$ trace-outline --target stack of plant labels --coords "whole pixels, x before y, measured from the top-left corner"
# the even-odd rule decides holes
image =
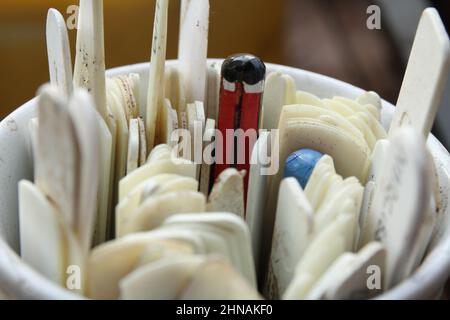
[[[295,92],[295,84],[291,77],[279,73],[268,75],[264,109],[264,127],[279,129],[278,137],[262,136],[256,145],[252,156],[256,159],[268,148],[271,152],[271,162],[253,165],[250,171],[250,192],[247,212],[261,284],[268,297],[292,299],[340,299],[372,297],[398,284],[412,273],[422,260],[433,233],[439,201],[433,163],[425,142],[432,125],[450,66],[450,43],[442,23],[435,9],[426,9],[422,15],[397,106],[388,136],[380,123],[381,101],[375,93],[367,92],[354,101],[341,97],[321,99],[305,92]],[[284,162],[291,153],[302,148],[316,150],[325,155],[318,161],[304,191],[295,178],[282,178]],[[261,177],[258,173],[274,164],[279,159],[281,170],[273,177]]]
[[[375,93],[367,92],[354,101],[346,98],[320,99],[308,93],[298,91],[295,99],[300,104],[284,105],[279,115],[279,145],[275,146],[268,136],[255,145],[254,156],[271,144],[272,152],[271,157],[279,156],[281,170],[274,176],[263,178],[257,172],[263,167],[258,164],[253,166],[250,173],[250,184],[254,189],[250,191],[247,216],[251,230],[260,279],[265,295],[271,298],[302,299],[332,298],[337,299],[371,297],[390,287],[410,275],[423,256],[433,231],[436,207],[434,173],[431,159],[423,138],[414,128],[408,126],[400,127],[389,139],[380,122],[380,99]],[[317,150],[324,154],[317,163],[304,191],[295,177],[282,179],[284,163],[290,153],[303,148]],[[366,283],[368,267],[379,271],[380,275],[375,288],[369,288]],[[269,75],[267,86],[280,86],[280,81],[293,82],[288,75]],[[265,101],[282,101],[293,94],[280,91],[286,98],[266,96]],[[249,204],[263,202],[267,198],[265,214],[261,214],[263,208]],[[283,84],[287,91],[292,90],[292,85]],[[264,187],[254,188],[260,181]],[[264,110],[270,110],[271,106],[267,103]],[[363,186],[368,181],[365,193]],[[355,251],[362,250],[355,254],[349,253]]]
[[[70,51],[67,34],[61,14],[52,8],[49,12],[47,24],[49,63],[52,86],[46,86],[39,93],[39,117],[29,123],[35,158],[35,184],[24,181],[20,183],[20,212],[22,256],[24,260],[50,279],[69,289],[77,288],[78,292],[96,298],[223,298],[258,298],[249,231],[243,219],[243,174],[231,168],[220,176],[208,200],[210,167],[201,160],[194,164],[194,155],[181,158],[172,149],[177,142],[176,129],[181,126],[193,134],[189,144],[194,152],[194,134],[200,129],[200,152],[207,146],[202,140],[204,132],[212,141],[216,122],[205,118],[205,105],[208,77],[212,79],[214,92],[217,87],[217,68],[206,70],[207,29],[209,10],[209,1],[184,2],[182,14],[183,23],[180,39],[180,67],[164,71],[168,0],[157,0],[147,107],[139,105],[141,83],[139,75],[131,74],[109,79],[105,77],[103,34],[103,1],[80,0],[80,18],[73,85]],[[65,279],[74,266],[82,276],[80,285],[70,285]],[[118,239],[95,248],[90,254],[92,244],[104,243],[114,233]],[[205,71],[197,72],[198,79],[187,77],[192,68]],[[210,98],[212,108],[216,108],[215,98]],[[112,209],[117,202],[115,218]],[[223,277],[214,279],[218,271]]]
[[[183,291],[188,281],[199,281],[199,290],[214,291],[217,297],[230,298],[258,298],[250,240],[250,234],[244,221],[233,213],[206,212],[207,200],[204,194],[198,191],[197,166],[191,161],[174,156],[171,147],[167,145],[158,145],[151,152],[146,163],[122,179],[119,186],[119,202],[116,212],[116,230],[118,239],[94,249],[89,262],[90,286],[89,295],[94,298],[179,298],[184,296]],[[231,200],[236,194],[233,177],[242,177],[235,169],[230,169],[221,176],[213,189],[223,190],[224,199]],[[224,269],[224,276],[230,275],[227,286],[222,289],[217,287],[217,283],[196,278],[210,275],[200,273],[196,277],[196,272],[209,265],[213,268]],[[158,286],[153,286],[154,279],[171,279],[174,287],[164,294]],[[208,206],[218,208],[212,192]],[[203,297],[201,292],[190,292],[197,297]],[[242,178],[237,184],[242,188]],[[121,269],[121,273],[117,275],[117,268]],[[122,252],[126,246],[126,256]],[[122,271],[121,263],[126,265]],[[239,295],[242,289],[245,295]]]
[[[272,159],[278,157],[280,168],[274,175],[263,179],[259,173],[261,169],[257,164],[250,169],[250,184],[257,185],[259,180],[266,179],[265,188],[259,187],[257,194],[251,189],[247,210],[247,217],[254,239],[253,244],[259,247],[255,252],[256,259],[260,264],[260,275],[264,277],[264,270],[268,260],[277,209],[277,199],[284,169],[284,162],[291,153],[302,148],[307,148],[315,150],[327,155],[320,162],[320,167],[315,170],[311,183],[319,183],[314,181],[319,178],[320,182],[315,193],[310,195],[309,201],[313,201],[310,214],[317,210],[322,204],[326,208],[324,201],[330,201],[337,191],[345,190],[344,185],[365,184],[369,167],[371,153],[376,140],[386,138],[386,133],[380,122],[380,113],[381,103],[379,97],[374,93],[366,93],[355,101],[341,97],[335,97],[331,99],[321,99],[311,94],[299,91],[295,93],[295,86],[291,77],[279,73],[268,77],[264,109],[264,116],[277,106],[270,102],[291,101],[293,96],[297,104],[285,105],[279,114],[278,136],[259,141],[254,150],[254,154],[263,152],[270,143]],[[302,199],[295,191],[291,200],[283,198],[283,202],[294,203]],[[332,180],[338,189],[331,190],[329,197],[324,197]],[[326,223],[326,214],[317,218],[318,228]],[[264,209],[253,207],[251,203],[265,203]],[[285,87],[285,91],[273,91],[270,86]],[[342,186],[336,183],[343,180],[339,175],[347,178]],[[333,181],[334,166],[338,175]],[[345,191],[341,197],[345,198],[349,191]],[[322,169],[328,163],[329,170]],[[286,82],[282,86],[279,82]],[[255,209],[263,211],[257,213]],[[274,95],[283,95],[278,98]],[[337,195],[336,201],[341,198]],[[360,201],[356,201],[358,207]],[[289,222],[285,221],[287,227]],[[278,231],[284,233],[283,229]],[[285,193],[279,196],[284,197]]]
[[[297,104],[285,105],[279,114],[279,146],[268,136],[257,142],[253,154],[255,158],[270,146],[272,160],[278,155],[281,169],[276,175],[263,178],[257,172],[264,168],[261,164],[253,165],[250,174],[250,201],[247,207],[247,218],[250,226],[260,280],[266,296],[272,298],[301,299],[313,299],[324,298],[335,299],[372,297],[400,282],[412,273],[423,257],[433,231],[436,208],[435,187],[433,165],[423,138],[415,127],[401,126],[388,138],[380,122],[381,102],[376,94],[367,92],[354,101],[341,97],[322,99],[305,92],[297,91],[296,97]],[[304,191],[295,177],[282,179],[284,163],[290,153],[303,148],[317,150],[324,154],[317,163]],[[292,95],[292,79],[286,75],[269,75],[267,86],[284,87],[284,91],[273,91],[273,95],[285,95],[277,97],[266,96],[264,113],[271,110],[270,101],[288,101]],[[367,285],[368,269],[380,274],[373,287]],[[250,204],[263,203],[267,196],[266,208]]]
[[[98,150],[99,146],[97,117],[91,98],[85,90],[76,89],[69,101],[55,87],[48,85],[41,89],[38,105],[38,124],[35,151],[35,183],[24,181],[19,182],[19,198],[21,249],[22,258],[32,266],[50,279],[62,285],[66,285],[67,268],[72,265],[84,270],[91,245],[97,205],[96,193],[99,180],[98,172],[99,166]],[[75,289],[83,294],[86,285],[83,272]]]
[[[376,93],[366,92],[354,100],[343,97],[320,98],[297,89],[293,78],[281,73],[271,73],[267,77],[260,128],[278,130],[261,134],[253,149],[250,173],[229,168],[222,172],[214,183],[210,182],[215,133],[219,97],[220,63],[207,65],[209,0],[182,1],[180,21],[179,66],[165,67],[169,0],[157,0],[156,5],[148,86],[145,91],[139,74],[129,74],[109,79],[105,77],[103,1],[80,0],[80,16],[75,63],[73,75],[67,32],[62,15],[52,8],[47,16],[47,43],[51,84],[40,88],[38,100],[38,116],[29,124],[35,167],[35,182],[21,181],[19,187],[21,253],[24,260],[50,280],[92,298],[155,299],[260,299],[256,282],[267,298],[304,299],[339,299],[372,297],[396,285],[409,276],[422,260],[434,229],[437,206],[435,172],[426,142],[442,93],[443,79],[448,73],[450,63],[448,38],[436,12],[429,8],[422,17],[398,105],[389,135],[381,124],[381,101]],[[285,162],[291,154],[306,149],[318,155],[302,189],[296,177],[284,176]],[[248,201],[244,203],[244,174],[249,174]],[[373,277],[369,286],[368,271]],[[79,277],[67,278],[75,272]]]

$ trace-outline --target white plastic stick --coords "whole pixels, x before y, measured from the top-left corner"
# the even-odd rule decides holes
[[[271,146],[270,133],[266,131],[261,134],[254,147],[251,158],[251,163],[249,175],[249,180],[248,195],[246,211],[246,221],[249,227],[252,240],[252,246],[256,270],[260,277],[261,265],[260,267],[261,259],[260,255],[262,248],[261,249],[265,228],[264,228],[266,219],[265,214],[265,205],[268,189],[268,175],[263,175],[261,171],[270,164],[264,163],[264,155],[270,158]]]
[[[296,101],[296,85],[294,80],[291,76],[277,72],[273,72],[268,75],[266,80],[263,104],[263,128],[269,130],[278,128],[278,122],[283,105],[294,104]]]
[[[39,123],[38,134],[37,155],[35,168],[36,178],[35,182],[39,189],[54,203],[57,210],[64,218],[67,226],[74,228],[74,219],[76,210],[77,188],[76,188],[79,175],[79,153],[72,120],[67,107],[67,102],[57,88],[50,85],[45,85],[40,91],[38,106]]]
[[[145,164],[147,159],[147,146],[146,137],[145,124],[142,118],[140,117],[138,118],[139,130],[139,165],[137,166],[141,166]]]
[[[234,213],[244,219],[244,183],[243,181],[245,173],[244,171],[239,172],[234,168],[228,168],[222,172],[216,180],[209,196],[207,210],[210,212],[217,212],[221,211]]]
[[[429,241],[429,232],[423,231],[430,226],[427,222],[430,212],[430,201],[432,193],[432,180],[434,176],[424,139],[420,132],[409,126],[403,126],[391,137],[389,147],[386,151],[384,162],[377,179],[372,201],[365,223],[364,232],[364,239],[380,241],[386,247],[386,255],[385,290],[390,288],[409,276],[422,253],[421,246]]]
[[[271,258],[270,263],[268,277],[270,285],[268,289],[270,290],[273,298],[277,298],[282,295],[293,278],[295,269],[309,243],[310,238],[313,231],[313,210],[301,187],[296,179],[291,177],[285,179],[281,182],[272,242]]]
[[[205,102],[206,93],[207,67],[206,63],[208,42],[209,16],[209,0],[182,0],[180,19],[180,32],[178,54],[181,85],[181,89],[184,93],[185,101],[180,101],[179,110],[184,111],[187,103],[192,103],[195,101],[200,101]]]
[[[204,106],[203,102],[195,101],[195,103],[188,103],[186,112],[187,118],[187,123],[191,136],[191,160],[198,164],[197,169],[197,181],[200,177],[200,165],[202,162],[202,152],[200,155],[199,150],[203,151],[203,144],[201,140],[196,137],[200,136],[203,137],[204,130],[205,126],[205,121]]]
[[[86,88],[92,94],[95,106],[100,116],[98,120],[100,131],[100,144],[101,152],[100,156],[102,165],[100,172],[99,200],[96,242],[104,240],[108,231],[109,218],[112,204],[114,186],[111,186],[111,181],[114,181],[116,134],[117,126],[115,120],[112,115],[108,110],[106,96],[105,62],[104,43],[103,8],[103,0],[80,0],[79,17],[74,74],[74,86]]]
[[[420,20],[408,64],[397,103],[396,109],[389,132],[390,137],[396,129],[404,124],[408,124],[413,126],[423,134],[426,138],[431,130],[444,90],[445,85],[450,69],[450,47],[448,35],[436,9],[429,8],[424,11]]]
[[[207,85],[207,91],[205,116],[210,119],[217,121],[219,101],[220,84],[220,80],[221,62],[217,61],[213,61],[208,67],[208,71],[207,72],[208,76]]]
[[[62,224],[62,217],[51,204],[46,197],[35,185],[28,181],[23,180],[19,182],[19,207],[20,239],[21,257],[25,262],[43,275],[48,279],[58,284],[63,284],[65,275],[67,248],[65,244],[65,237]]]
[[[169,0],[157,0],[156,4],[154,25],[151,57],[149,75],[149,83],[147,99],[146,121],[147,139],[148,151],[150,151],[156,143],[156,135],[158,116],[159,110],[162,108],[164,100],[164,84],[165,66],[166,50],[167,32],[168,8]]]
[[[67,29],[64,18],[58,10],[51,8],[48,12],[47,18],[46,33],[47,48],[50,79],[51,83],[54,85],[67,97],[71,96],[73,89],[72,76],[72,66],[69,40],[68,37]]]
[[[74,83],[75,87],[83,87],[88,89],[93,95],[96,107],[103,119],[108,123],[108,114],[106,102],[105,65],[104,40],[103,11],[103,0],[80,0],[78,34],[77,32],[76,54],[74,74]]]
[[[210,151],[214,144],[213,140],[215,136],[215,120],[211,119],[207,119],[205,125],[204,135],[203,150],[203,155],[204,157],[201,166],[200,174],[199,187],[200,192],[201,192],[207,196],[209,192],[211,171],[211,167],[213,162],[212,156]]]
[[[139,167],[139,141],[140,140],[139,133],[139,124],[138,119],[130,119],[129,128],[128,152],[127,159],[127,175]]]
[[[30,146],[30,152],[33,156],[33,162],[34,164],[37,158],[37,145],[38,125],[39,121],[37,117],[33,117],[35,118],[30,119],[28,125],[29,134],[30,138],[30,143],[29,148]]]
[[[69,110],[74,126],[76,139],[79,150],[79,176],[78,195],[76,207],[77,209],[75,219],[74,217],[75,232],[78,236],[81,246],[85,253],[89,252],[91,245],[92,238],[97,209],[97,197],[99,182],[100,156],[99,130],[98,125],[97,115],[93,105],[92,98],[85,89],[76,89],[69,104]]]
[[[98,212],[97,217],[97,221],[95,237],[95,243],[101,243],[106,240],[108,231],[108,226],[110,223],[111,205],[112,191],[113,187],[111,186],[113,165],[113,156],[114,137],[111,133],[106,123],[97,112],[97,120],[99,124],[100,154],[100,162],[101,164],[99,174]]]

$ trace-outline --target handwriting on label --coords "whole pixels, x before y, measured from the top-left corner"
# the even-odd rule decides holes
[[[404,191],[403,181],[408,167],[408,161],[403,146],[398,145],[395,151],[393,149],[392,159],[387,170],[384,173],[381,187],[384,189],[381,201],[382,208],[378,217],[375,235],[375,240],[380,241],[384,240],[386,237],[386,221],[391,218],[394,213],[395,205],[399,201],[402,190]]]

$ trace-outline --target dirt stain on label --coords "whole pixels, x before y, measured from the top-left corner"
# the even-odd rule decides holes
[[[18,127],[16,121],[13,119],[8,119],[6,123],[8,127],[11,132],[14,132],[18,130]]]

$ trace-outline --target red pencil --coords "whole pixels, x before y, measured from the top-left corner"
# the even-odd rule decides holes
[[[237,145],[236,141],[243,142],[233,137],[234,141],[230,141],[231,137],[227,130],[233,130],[242,129],[244,133],[248,130],[253,130],[257,133],[259,122],[266,70],[264,63],[258,58],[252,55],[246,54],[240,54],[231,56],[224,61],[221,72],[221,79],[218,120],[218,126],[223,138],[223,146],[216,146],[216,163],[214,171],[214,177],[216,178],[227,168],[234,167],[239,170],[245,170],[246,174],[244,180],[244,197],[246,203],[251,153],[255,142],[250,139],[245,139],[244,145]],[[239,163],[238,155],[243,151],[244,163]]]

